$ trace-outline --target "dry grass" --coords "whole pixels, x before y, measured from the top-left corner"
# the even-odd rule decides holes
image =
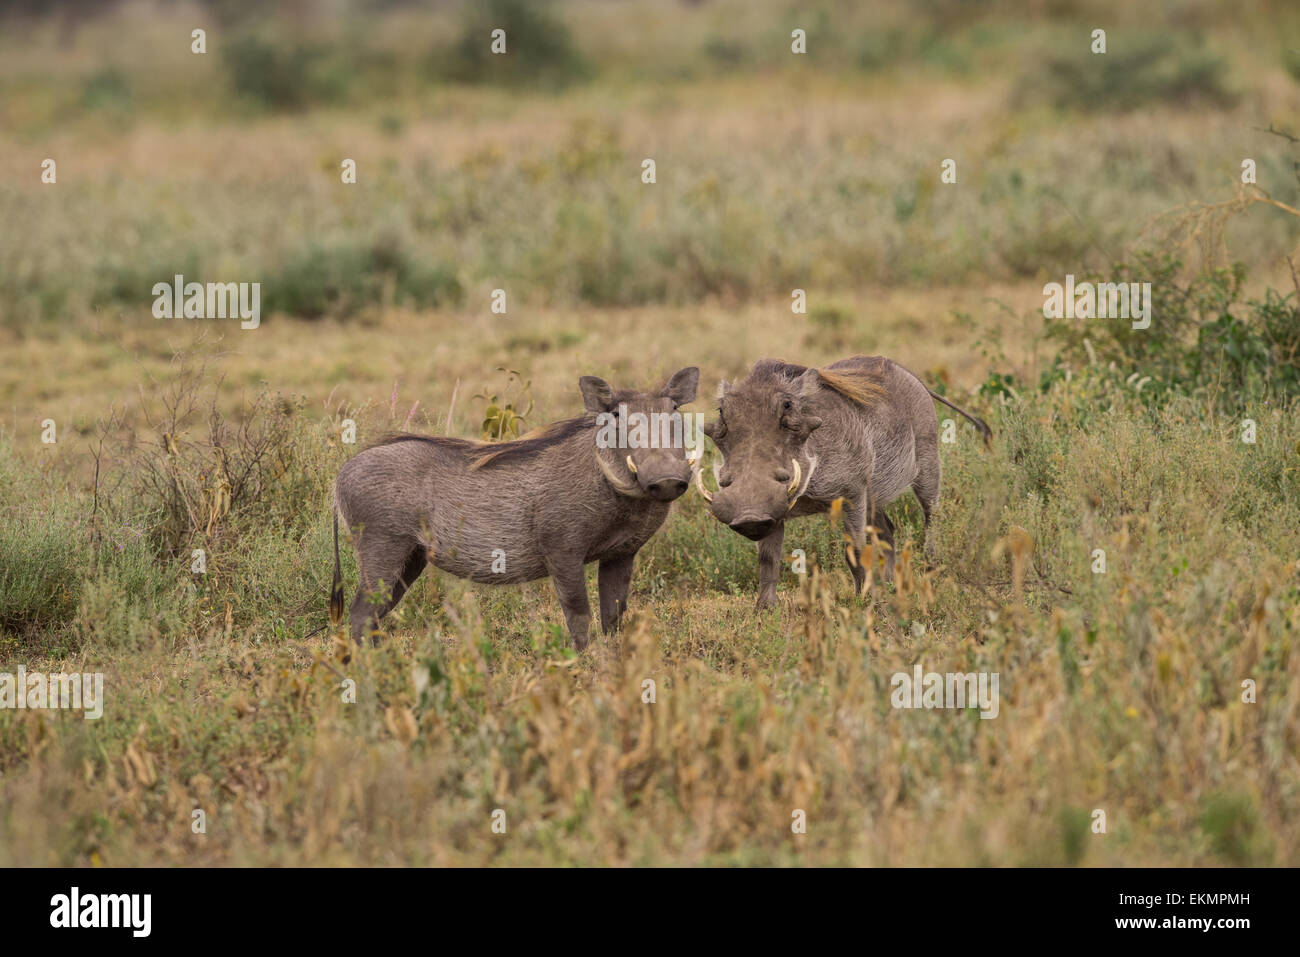
[[[23,224],[0,241],[0,671],[103,671],[109,696],[104,717],[0,709],[0,865],[416,864],[1293,865],[1300,861],[1300,662],[1292,648],[1300,621],[1300,427],[1292,404],[1248,400],[1230,416],[1189,397],[1156,409],[1083,374],[1001,403],[977,391],[993,370],[1032,384],[1053,357],[1041,336],[1042,282],[1107,266],[1171,205],[1227,199],[1242,156],[1256,154],[1272,195],[1295,206],[1285,145],[1249,128],[1300,117],[1300,93],[1278,60],[1283,32],[1194,3],[1174,5],[1180,31],[1213,28],[1238,100],[1193,111],[1161,101],[1118,115],[1011,104],[1050,50],[1079,26],[1050,3],[978,16],[937,0],[930,23],[902,4],[821,6],[824,60],[765,65],[762,49],[789,44],[782,4],[672,5],[575,1],[567,14],[596,79],[556,91],[449,85],[423,75],[428,33],[455,36],[456,16],[393,14],[354,29],[398,64],[396,88],[284,115],[231,104],[217,57],[197,62],[183,48],[144,57],[195,14],[181,4],[155,19],[138,3],[60,47],[52,27],[0,40],[0,213]],[[639,386],[696,363],[704,412],[715,385],[767,355],[818,365],[857,352],[890,355],[988,418],[998,435],[987,452],[967,427],[947,446],[937,571],[919,560],[920,510],[909,497],[890,509],[899,527],[899,581],[854,598],[836,533],[821,519],[792,524],[785,546],[807,552],[810,574],[784,573],[777,610],[755,614],[755,550],[686,496],[639,558],[627,627],[575,657],[549,583],[489,590],[430,572],[389,619],[389,640],[344,662],[324,626],[330,562],[329,483],[351,449],[338,442],[343,416],[357,418],[360,445],[411,415],[414,428],[475,435],[498,365],[530,378],[534,425],[574,413],[580,374]],[[417,263],[452,262],[462,300],[432,307],[388,291],[340,316],[267,315],[252,333],[216,320],[155,320],[137,280],[162,281],[192,253],[202,277],[277,283],[304,238],[340,243],[374,232]],[[177,353],[225,378],[198,391],[228,417],[283,414],[284,454],[254,497],[161,532],[163,502],[139,481],[157,448],[145,416],[180,379]],[[1000,715],[893,709],[889,680],[919,663],[928,671],[998,672]],[[1260,285],[1287,287],[1297,225],[1261,206],[1239,217],[1222,238]],[[206,419],[176,429],[190,454],[164,461],[198,502],[215,486]],[[78,106],[83,83],[108,65],[126,73],[136,105],[125,117]],[[1078,18],[1106,17],[1115,44],[1138,22],[1130,4],[1082,3]],[[339,157],[357,155],[362,177],[353,194],[337,183]],[[98,491],[89,449],[112,407]],[[937,185],[938,159],[957,157],[960,187]],[[636,180],[645,155],[661,159],[654,193]],[[35,182],[43,156],[59,156],[59,185]],[[297,399],[250,412],[262,387]],[[790,315],[793,286],[809,290],[809,315]],[[509,314],[490,314],[488,294],[507,286]],[[188,548],[206,549],[208,574],[189,573]],[[59,423],[58,445],[39,444],[42,419]],[[1244,417],[1258,422],[1257,445],[1238,440]],[[1107,834],[1091,832],[1093,811],[1106,811]]]
[[[753,548],[713,522],[691,496],[642,555],[634,588],[635,615],[621,634],[574,658],[548,585],[486,590],[432,574],[398,607],[387,643],[342,665],[332,639],[300,637],[324,617],[329,546],[324,490],[340,451],[320,443],[314,504],[281,534],[231,514],[209,544],[209,569],[196,603],[177,568],[154,620],[131,618],[132,601],[98,577],[83,589],[64,653],[6,654],[30,668],[104,670],[111,707],[98,723],[69,714],[0,711],[3,863],[563,863],[1116,864],[1293,863],[1298,850],[1296,752],[1300,675],[1290,644],[1300,617],[1300,567],[1293,558],[1300,473],[1294,417],[1257,409],[1266,443],[1242,448],[1233,422],[1205,422],[1188,406],[1149,421],[1119,409],[1078,428],[1072,394],[1002,410],[994,451],[983,453],[973,436],[948,452],[939,572],[926,574],[916,553],[916,506],[903,502],[899,582],[857,602],[831,530],[816,519],[793,525],[786,544],[807,551],[814,571],[804,579],[787,572],[777,612],[755,615]],[[998,672],[1002,704],[993,721],[967,711],[895,711],[890,704],[890,675],[925,670]],[[1107,549],[1108,574],[1089,571],[1094,547]],[[208,813],[207,834],[189,833],[192,808]],[[1108,834],[1089,833],[1093,810],[1107,811]],[[1258,683],[1258,703],[1242,703],[1242,679]],[[808,813],[808,834],[791,834],[794,810]],[[507,836],[490,830],[495,808],[507,812]],[[356,703],[344,702],[342,675],[357,682]],[[646,679],[655,682],[655,703],[642,701]]]

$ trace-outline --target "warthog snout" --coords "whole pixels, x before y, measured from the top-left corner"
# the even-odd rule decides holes
[[[774,481],[758,481],[753,478],[721,485],[715,494],[709,508],[716,519],[747,538],[757,541],[767,536],[787,515],[787,499],[784,493],[785,484]]]
[[[636,449],[625,457],[625,466],[642,494],[656,501],[670,502],[681,496],[689,486],[691,475],[691,466],[684,448]]]
[[[645,487],[646,492],[651,498],[665,502],[674,500],[682,495],[688,487],[688,482],[686,478],[676,477],[667,477],[648,483]]]
[[[639,403],[640,408],[631,408],[625,401],[610,409],[601,410],[602,399],[599,395],[592,401],[600,413],[604,431],[600,437],[602,467],[625,477],[612,479],[625,484],[629,495],[646,497],[659,502],[672,502],[687,490],[701,449],[698,437],[691,432],[687,417],[680,412],[672,396],[665,394]],[[610,465],[621,457],[620,468]]]
[[[765,537],[786,517],[788,497],[785,493],[791,475],[788,471],[776,470],[774,477],[764,477],[762,471],[740,474],[739,481],[728,467],[715,472],[718,489],[712,494],[705,489],[711,513],[719,521],[744,536],[756,541]]]
[[[768,536],[776,525],[776,521],[770,518],[748,516],[729,523],[729,527],[740,534],[756,542]]]
[[[807,450],[808,436],[821,425],[821,419],[804,412],[798,405],[798,395],[766,390],[753,395],[727,393],[724,382],[725,403],[720,396],[719,419],[704,428],[705,434],[712,438],[725,464],[714,461],[717,491],[710,493],[701,481],[702,494],[709,500],[712,515],[731,529],[752,540],[760,541],[776,531],[806,490],[817,460]]]

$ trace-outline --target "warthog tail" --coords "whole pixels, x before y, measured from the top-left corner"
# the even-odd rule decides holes
[[[333,527],[334,567],[332,587],[329,603],[329,608],[331,625],[337,628],[343,619],[344,609],[344,597],[338,541],[338,510],[336,505],[333,510]]]
[[[927,390],[933,399],[952,409],[957,412],[973,424],[980,433],[986,445],[991,444],[992,432],[989,426],[982,420],[972,415],[928,388]]]

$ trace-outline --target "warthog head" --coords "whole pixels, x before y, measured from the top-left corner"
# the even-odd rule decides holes
[[[696,470],[700,490],[711,503],[712,515],[737,532],[755,541],[763,539],[783,521],[796,501],[806,492],[817,460],[807,452],[807,439],[823,420],[807,411],[808,397],[817,387],[817,370],[811,369],[793,380],[774,376],[752,376],[734,387],[724,381],[719,388],[719,417],[702,430],[713,440],[725,460],[720,469],[714,465],[719,491],[710,494]]]
[[[679,407],[695,400],[699,373],[697,368],[689,367],[676,372],[659,391],[650,393],[627,390],[615,391],[606,381],[594,376],[583,376],[579,382],[587,411],[597,417],[597,461],[607,480],[621,494],[667,502],[678,498],[689,486],[692,468],[702,451],[701,440],[690,427],[690,417],[679,412]]]

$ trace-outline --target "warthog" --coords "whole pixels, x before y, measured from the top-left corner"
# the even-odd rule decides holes
[[[827,511],[836,499],[843,499],[846,528],[852,541],[849,562],[859,594],[865,586],[866,572],[860,560],[869,523],[887,546],[885,578],[893,574],[893,526],[883,509],[911,486],[924,512],[926,554],[932,561],[931,519],[940,491],[938,424],[932,397],[953,409],[973,423],[987,442],[991,435],[988,425],[929,390],[916,376],[887,358],[858,356],[817,369],[766,358],[757,362],[746,379],[732,386],[723,380],[718,390],[719,419],[703,427],[725,458],[721,469],[714,465],[719,490],[711,495],[696,469],[697,483],[717,519],[759,544],[760,580],[758,607],[774,605],[783,554],[784,523],[787,519]]]
[[[693,367],[676,372],[658,392],[616,391],[602,379],[587,375],[579,381],[587,412],[514,441],[491,443],[402,433],[390,436],[356,455],[343,466],[335,483],[335,564],[330,616],[336,625],[342,620],[343,594],[338,552],[338,520],[341,516],[353,532],[360,570],[360,583],[350,609],[352,637],[359,641],[391,610],[430,561],[440,569],[478,583],[511,584],[552,577],[575,649],[587,645],[591,615],[583,566],[597,560],[601,623],[607,633],[617,628],[626,603],[636,553],[662,525],[673,501],[688,488],[692,463],[686,456],[691,439],[655,448],[604,448],[596,439],[612,416],[657,413],[670,416],[695,398],[699,370]]]

